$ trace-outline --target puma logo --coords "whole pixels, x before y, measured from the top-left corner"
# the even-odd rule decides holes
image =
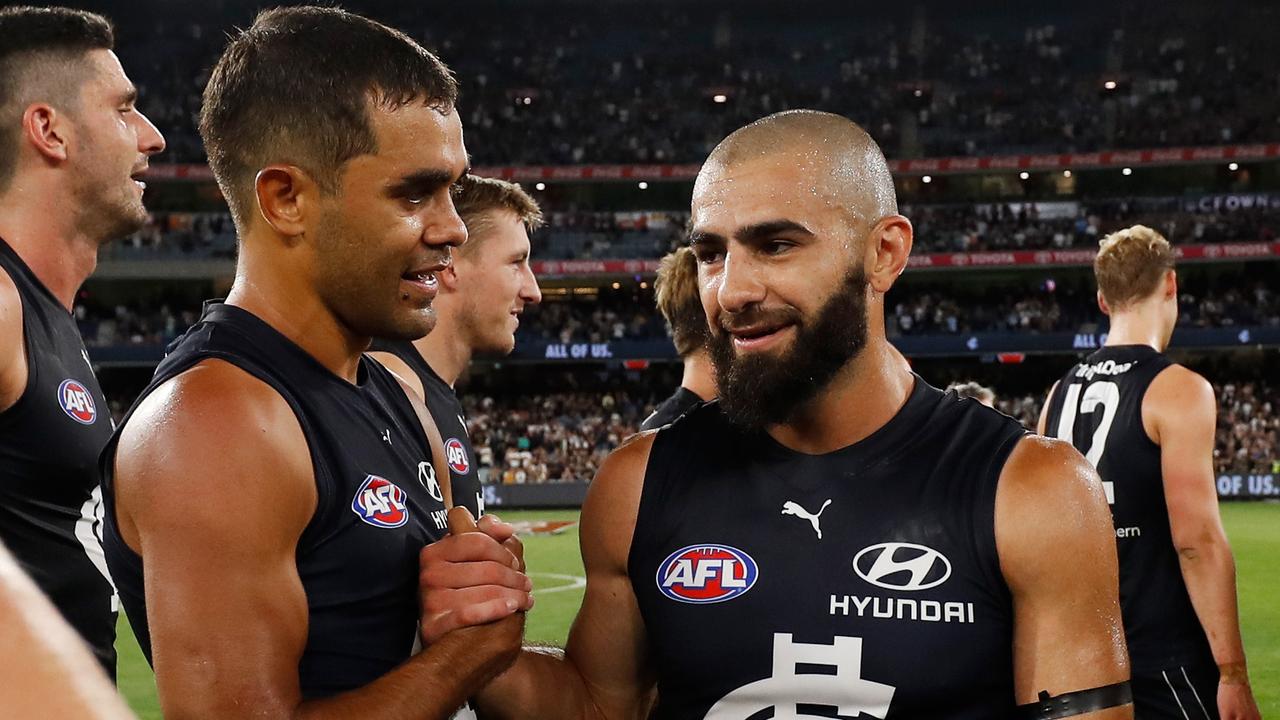
[[[822,532],[819,525],[821,513],[832,503],[832,499],[827,499],[816,514],[809,512],[795,502],[791,501],[784,502],[781,515],[792,515],[806,519],[810,522],[819,540],[822,539]]]

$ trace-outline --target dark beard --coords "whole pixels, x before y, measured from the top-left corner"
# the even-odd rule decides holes
[[[730,422],[750,431],[790,421],[803,406],[825,389],[835,375],[865,346],[867,330],[865,273],[859,268],[848,274],[835,295],[826,302],[811,322],[791,309],[790,313],[746,313],[734,319],[739,327],[764,319],[796,321],[796,335],[790,350],[784,354],[758,353],[738,356],[732,345],[732,335],[720,328],[713,332],[707,346],[716,371],[720,405]]]

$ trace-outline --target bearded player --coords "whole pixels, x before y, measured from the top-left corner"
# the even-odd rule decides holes
[[[479,697],[478,709],[501,718],[726,718],[867,716],[879,718],[1132,717],[1116,583],[1116,562],[1101,485],[1091,467],[1067,444],[1027,435],[1013,420],[973,402],[946,395],[912,374],[884,336],[884,296],[905,267],[912,242],[911,225],[897,213],[893,182],[881,151],[862,129],[838,115],[797,111],[770,116],[733,133],[713,151],[694,184],[691,231],[720,397],[655,433],[644,433],[609,457],[593,484],[582,515],[582,548],[589,585],[563,656],[528,650]],[[424,552],[424,563],[442,577],[470,571],[446,541]],[[428,604],[449,604],[448,583],[427,583]]]

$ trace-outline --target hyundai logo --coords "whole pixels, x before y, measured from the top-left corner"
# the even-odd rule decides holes
[[[895,590],[918,591],[937,587],[946,581],[951,573],[951,565],[947,558],[934,549],[919,544],[890,542],[877,544],[865,548],[856,555],[853,562],[854,570],[861,578],[878,587]]]

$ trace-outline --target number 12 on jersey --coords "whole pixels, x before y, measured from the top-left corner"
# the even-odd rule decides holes
[[[1119,389],[1116,383],[1108,381],[1099,381],[1089,385],[1081,397],[1081,385],[1074,383],[1067,387],[1062,412],[1056,433],[1057,437],[1074,445],[1074,426],[1077,415],[1077,408],[1080,414],[1090,414],[1096,412],[1100,405],[1103,411],[1101,421],[1095,428],[1089,447],[1085,451],[1085,457],[1096,469],[1105,451],[1107,438],[1112,426],[1120,400]],[[1109,505],[1115,503],[1114,482],[1104,481],[1103,485]]]

